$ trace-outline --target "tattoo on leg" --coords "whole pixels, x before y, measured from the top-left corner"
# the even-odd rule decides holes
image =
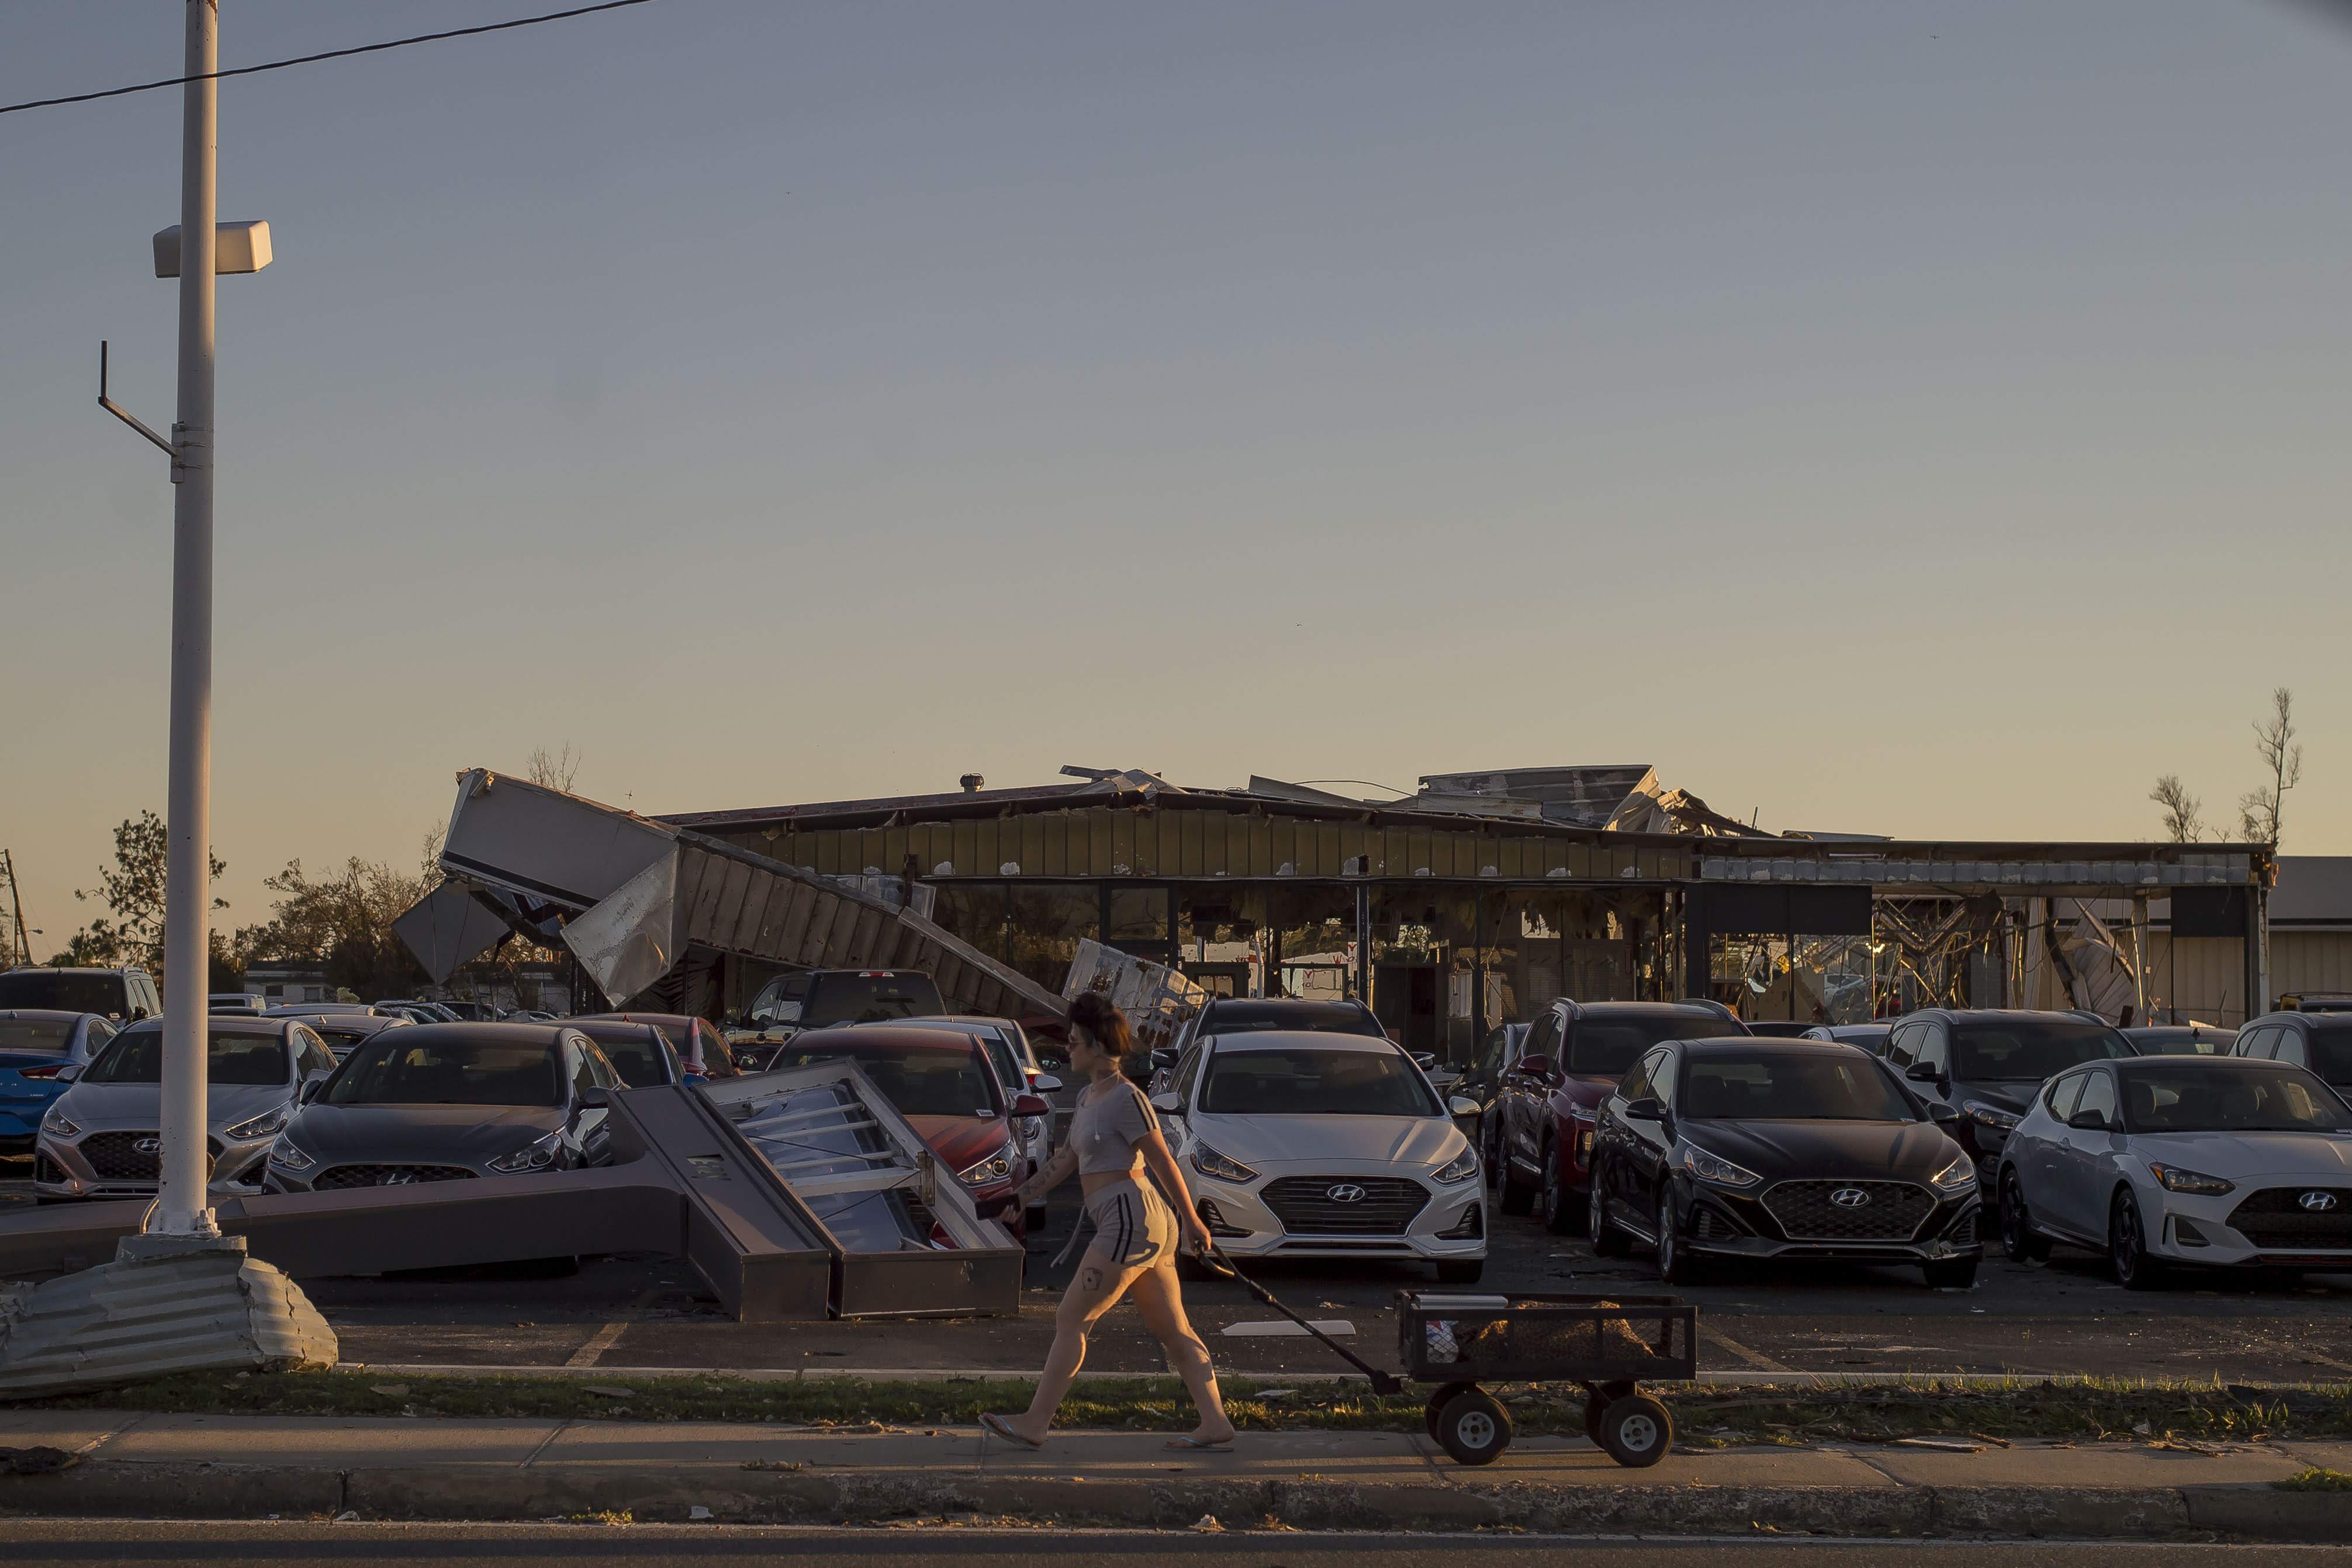
[[[1086,1290],[1095,1291],[1101,1288],[1103,1281],[1102,1271],[1097,1268],[1088,1268],[1083,1274],[1083,1283]]]

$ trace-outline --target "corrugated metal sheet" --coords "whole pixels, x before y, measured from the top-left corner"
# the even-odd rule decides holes
[[[339,1353],[336,1336],[298,1286],[273,1267],[248,1259],[240,1240],[232,1239],[207,1249],[156,1257],[129,1258],[44,1282],[16,1300],[0,1326],[0,1394],[26,1397],[105,1387],[190,1370],[287,1370],[335,1365]]]

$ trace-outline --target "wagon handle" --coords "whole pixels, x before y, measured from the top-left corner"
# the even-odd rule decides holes
[[[1200,1255],[1202,1263],[1213,1271],[1239,1281],[1252,1296],[1273,1309],[1316,1338],[1369,1378],[1375,1393],[1384,1397],[1401,1393],[1403,1385],[1400,1377],[1371,1365],[1286,1306],[1264,1287],[1242,1272],[1230,1258],[1213,1247]]]

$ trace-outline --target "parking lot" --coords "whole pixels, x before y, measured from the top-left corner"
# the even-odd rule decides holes
[[[1915,1270],[1795,1268],[1728,1274],[1682,1293],[1702,1305],[1702,1369],[1730,1375],[2073,1374],[2231,1382],[2332,1380],[2352,1373],[2352,1275],[2188,1277],[2161,1292],[2126,1292],[2114,1283],[2102,1260],[2061,1248],[2047,1265],[2017,1266],[1992,1253],[1971,1291],[1928,1291]],[[1045,1229],[1030,1239],[1025,1304],[1019,1318],[744,1325],[722,1316],[681,1263],[660,1258],[590,1259],[575,1276],[521,1267],[393,1279],[311,1281],[310,1293],[340,1333],[344,1359],[378,1364],[637,1368],[1034,1371],[1051,1337],[1053,1309],[1070,1266],[1053,1265],[1076,1216],[1074,1186],[1056,1194]],[[1302,1315],[1352,1326],[1352,1343],[1377,1363],[1393,1364],[1393,1293],[1429,1283],[1427,1270],[1389,1265],[1261,1264],[1255,1274]],[[1659,1289],[1645,1257],[1599,1260],[1581,1239],[1551,1236],[1532,1220],[1492,1213],[1491,1256],[1479,1290],[1649,1293]],[[1221,1366],[1236,1373],[1314,1374],[1343,1370],[1328,1351],[1293,1333],[1265,1333],[1276,1316],[1229,1281],[1188,1285],[1187,1302]],[[1158,1371],[1160,1352],[1131,1311],[1108,1317],[1090,1344],[1089,1371]],[[0,1206],[29,1202],[26,1161],[0,1162]]]

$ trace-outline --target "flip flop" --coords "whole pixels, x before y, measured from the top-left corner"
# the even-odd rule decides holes
[[[1234,1439],[1212,1440],[1202,1439],[1188,1435],[1169,1440],[1165,1445],[1168,1449],[1179,1451],[1231,1452]]]
[[[1042,1441],[1033,1441],[1012,1428],[1005,1418],[993,1413],[983,1413],[978,1417],[980,1426],[987,1432],[1028,1449],[1035,1450],[1042,1449]]]

